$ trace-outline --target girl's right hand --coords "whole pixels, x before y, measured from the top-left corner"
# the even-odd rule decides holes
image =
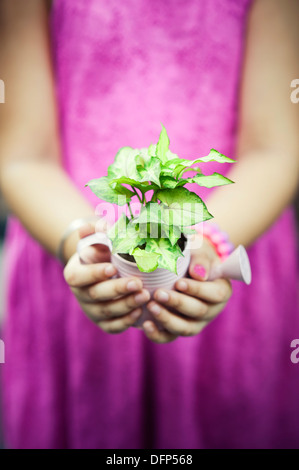
[[[109,261],[110,257],[110,253],[108,249],[103,251],[103,246],[93,246],[89,256],[89,264],[82,264],[77,253],[73,254],[66,265],[64,271],[64,277],[71,290],[76,297],[84,313],[103,330],[108,333],[114,334],[122,332],[134,325],[142,313],[142,305],[149,301],[150,295],[148,291],[144,289],[141,280],[133,277],[129,278],[120,278],[110,279],[118,273],[116,269]],[[81,238],[91,233],[81,229],[80,234]]]

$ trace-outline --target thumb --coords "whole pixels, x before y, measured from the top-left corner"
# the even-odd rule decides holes
[[[99,245],[94,245],[86,247],[82,250],[80,257],[83,263],[86,264],[104,262],[110,262],[110,251],[108,247],[102,244],[97,244]],[[79,229],[79,236],[81,239],[93,234],[96,230],[99,231],[104,231],[107,227],[103,225],[102,230],[99,230],[99,227],[92,224],[88,223]]]
[[[109,223],[103,218],[101,219],[100,219],[96,222],[88,222],[84,225],[79,228],[79,236],[81,239],[96,232],[103,232],[107,233],[108,229],[110,228]]]
[[[78,231],[79,233],[79,237],[80,239],[84,238],[89,235],[93,234],[95,232],[95,228],[93,224],[89,223],[86,223],[86,224],[80,227]]]
[[[201,253],[199,252],[192,255],[191,260],[189,267],[189,273],[191,277],[197,280],[203,281],[208,279],[208,278],[212,263],[212,260],[208,257],[206,253]]]

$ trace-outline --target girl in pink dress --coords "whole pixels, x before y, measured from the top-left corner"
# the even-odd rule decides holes
[[[293,212],[289,205],[297,187],[299,170],[298,107],[290,99],[290,81],[299,75],[295,55],[298,48],[298,6],[291,0],[251,2],[247,0],[128,0],[124,3],[117,0],[55,0],[51,6],[41,0],[1,1],[1,73],[6,85],[6,103],[0,105],[1,188],[13,212],[8,224],[5,248],[6,278],[6,315],[4,329],[6,363],[2,366],[4,433],[7,447],[19,448],[254,448],[297,447],[299,443],[299,367],[290,361],[290,342],[299,335],[297,288],[298,273]],[[185,288],[180,283],[172,293],[159,291],[149,305],[161,309],[156,318],[167,330],[163,334],[149,321],[141,331],[131,327],[140,314],[140,306],[150,298],[137,279],[110,279],[115,272],[104,253],[91,265],[81,266],[75,253],[76,241],[89,230],[74,231],[65,243],[66,270],[54,255],[67,227],[74,219],[92,216],[98,200],[84,184],[92,178],[104,176],[120,146],[144,147],[157,140],[161,121],[169,132],[172,150],[185,159],[207,155],[212,146],[238,162],[232,166],[209,163],[207,173],[227,171],[236,184],[213,191],[200,191],[217,223],[234,244],[247,246],[254,278],[251,286],[225,280],[205,281],[211,262],[218,256],[208,242],[193,256]]]

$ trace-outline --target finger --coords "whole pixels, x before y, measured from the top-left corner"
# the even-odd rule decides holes
[[[86,265],[80,263],[78,254],[74,254],[64,269],[64,277],[67,283],[72,287],[81,287],[86,286],[102,281],[109,279],[118,272],[116,269],[111,263],[98,263]]]
[[[192,256],[189,268],[189,275],[195,279],[200,280],[202,281],[207,279],[211,268],[211,263],[212,263],[211,259],[204,251],[200,252],[200,250],[197,252]]]
[[[199,333],[206,325],[209,321],[196,321],[181,317],[172,312],[168,311],[165,307],[158,303],[153,301],[147,304],[147,307],[153,315],[158,322],[162,325],[165,330],[174,335],[185,336],[193,336]]]
[[[173,290],[169,291],[170,290],[157,289],[154,294],[154,299],[166,306],[172,308],[181,313],[187,316],[198,320],[203,318],[208,312],[208,305],[202,301],[197,298],[186,295]],[[197,282],[199,285],[199,281],[194,281]]]
[[[104,282],[100,282],[86,288],[86,294],[91,301],[101,301],[101,302],[114,299],[120,296],[126,295],[130,293],[142,290],[143,285],[141,280],[137,278],[131,277],[133,278],[123,278],[111,279]]]
[[[107,220],[103,218],[99,218],[99,219],[92,222],[88,222],[84,225],[80,227],[79,228],[78,232],[81,239],[96,232],[106,232],[108,228],[108,224]]]
[[[88,246],[84,248],[80,251],[80,260],[81,264],[91,264],[103,262],[109,262],[111,259],[111,253],[108,247],[102,244],[96,244],[94,245]]]
[[[149,291],[143,290],[133,294],[115,300],[95,303],[88,303],[84,302],[78,297],[77,297],[80,304],[83,309],[94,322],[97,322],[114,318],[121,317],[148,302],[150,298]]]
[[[96,222],[95,227],[95,232],[103,232],[107,233],[110,228],[111,228],[111,224],[109,220],[104,217],[102,217]]]
[[[230,281],[225,279],[218,279],[214,281],[199,282],[193,279],[183,278],[175,283],[176,289],[190,296],[196,297],[204,301],[210,302],[212,303],[227,302],[232,294],[232,289]]]
[[[156,343],[162,344],[163,343],[168,343],[175,340],[177,337],[177,335],[172,334],[166,331],[167,330],[161,331],[160,331],[156,325],[153,322],[149,321],[145,321],[143,325],[143,329],[147,338]]]
[[[85,264],[95,263],[102,262],[106,262],[110,261],[111,254],[109,248],[102,244],[98,244],[86,247],[85,247],[80,254],[80,260]],[[87,223],[83,226],[79,228],[79,236],[81,239],[86,237],[97,232],[106,232],[108,226],[107,222],[103,217],[96,222]]]
[[[89,235],[93,234],[95,231],[95,229],[94,224],[90,223],[86,223],[86,224],[80,227],[78,231],[80,239],[84,238]]]
[[[98,322],[98,326],[104,331],[111,334],[115,334],[120,333],[126,330],[130,327],[133,326],[142,313],[142,308],[137,308],[124,316],[120,318],[116,318],[107,320],[103,320]]]

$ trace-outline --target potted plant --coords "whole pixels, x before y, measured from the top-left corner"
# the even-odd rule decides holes
[[[190,235],[196,231],[191,227],[212,217],[203,201],[196,193],[186,188],[186,183],[192,183],[208,188],[229,184],[231,180],[218,173],[207,175],[203,174],[201,168],[192,165],[214,161],[221,163],[234,161],[214,149],[206,156],[192,160],[180,158],[169,150],[169,139],[165,128],[163,125],[157,144],[141,149],[126,147],[121,148],[116,155],[114,162],[108,168],[107,176],[91,180],[86,185],[102,200],[126,208],[108,232],[112,248],[112,261],[121,276],[135,275],[142,278],[144,286],[151,292],[159,287],[172,288],[177,279],[185,275],[189,266],[190,254],[187,243]]]

